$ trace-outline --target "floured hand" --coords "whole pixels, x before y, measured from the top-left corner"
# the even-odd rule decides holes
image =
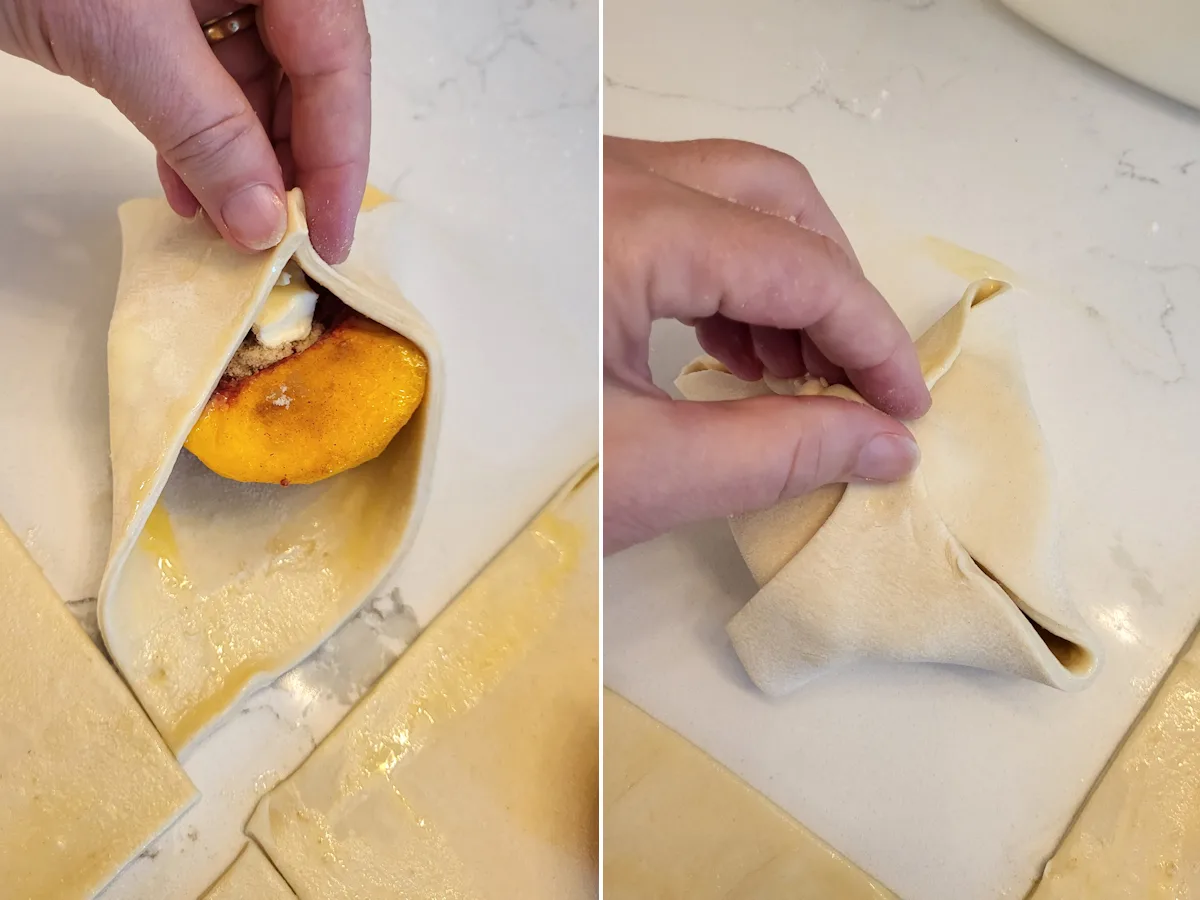
[[[96,89],[116,106],[157,148],[160,180],[174,211],[189,218],[202,207],[224,237],[242,250],[264,250],[277,244],[286,228],[285,190],[298,185],[305,194],[313,247],[330,263],[342,262],[348,254],[366,182],[370,128],[370,45],[362,0],[253,0],[257,27],[249,27],[210,47],[199,24],[235,12],[242,4],[235,0],[8,0],[0,8],[0,51],[11,52]]]
[[[733,141],[648,142],[606,138],[604,180],[604,295],[605,551],[613,552],[684,523],[766,507],[835,481],[899,479],[915,468],[920,451],[899,418],[920,417],[931,404],[910,337],[888,304],[865,277],[847,238],[800,162],[765,147]],[[726,403],[675,402],[652,383],[648,360],[651,323],[666,317],[694,325],[701,345],[742,379],[753,382],[767,373],[784,379],[808,374],[851,384],[872,406],[826,397],[758,397]]]

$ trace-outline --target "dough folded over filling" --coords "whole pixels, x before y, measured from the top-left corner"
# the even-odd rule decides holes
[[[910,426],[923,452],[919,470],[900,483],[833,485],[761,512],[731,519],[731,530],[761,590],[726,626],[734,647],[752,680],[768,694],[785,694],[824,670],[862,659],[953,663],[1009,674],[1069,690],[1081,689],[1099,669],[1099,646],[1067,596],[1058,558],[1059,531],[1049,455],[1033,411],[1015,341],[1011,304],[1002,299],[1010,286],[990,279],[971,284],[961,300],[916,341],[922,369],[933,396],[932,411]],[[690,400],[729,400],[774,393],[788,396],[823,395],[864,403],[851,389],[806,378],[741,382],[714,359],[700,358],[685,368],[676,384]]]

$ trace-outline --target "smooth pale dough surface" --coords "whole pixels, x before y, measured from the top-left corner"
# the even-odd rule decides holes
[[[199,900],[295,900],[295,895],[258,846],[252,842],[248,842],[236,859],[222,875],[202,896]]]
[[[79,626],[7,525],[0,519],[0,886],[0,895],[17,900],[73,900],[92,897],[193,802],[197,792],[119,678]]]
[[[162,200],[134,200],[120,209],[124,248],[118,295],[109,333],[109,388],[114,497],[113,542],[99,597],[99,621],[111,656],[169,745],[178,753],[217,722],[242,697],[300,661],[353,612],[410,545],[426,498],[441,408],[442,372],[439,351],[426,323],[387,279],[387,237],[396,206],[369,192],[349,261],[332,269],[318,257],[308,241],[302,197],[296,190],[289,195],[289,231],[277,249],[251,257],[233,251],[204,222],[179,219]],[[242,484],[216,476],[180,447],[285,264],[293,256],[305,272],[354,309],[415,341],[430,360],[426,398],[413,418],[378,459],[315,485]]]
[[[566,488],[433,623],[299,769],[260,802],[247,829],[302,900],[389,900],[396,897],[441,897],[459,900],[506,900],[519,897],[595,898],[598,888],[598,481],[593,463]]]
[[[1095,787],[1064,840],[1048,864],[1041,882],[1032,895],[1032,900],[1167,900],[1195,897],[1200,890],[1200,646],[1194,641],[1173,667]]]
[[[604,896],[610,900],[830,900],[883,900],[893,895],[767,799],[692,744],[607,688],[604,699]]]
[[[1200,56],[1195,52],[1200,43],[1200,5],[1193,0],[1104,0],[1103,4],[1091,0],[1001,0],[1012,10],[1063,43],[1099,63],[1131,79],[1184,103],[1200,108]]]
[[[931,412],[910,427],[922,450],[922,463],[911,477],[897,484],[834,485],[763,512],[731,519],[732,534],[761,590],[726,626],[734,647],[752,680],[769,695],[793,690],[820,672],[866,658],[891,661],[955,663],[1005,673],[1073,691],[1087,684],[1098,670],[1098,646],[1066,594],[1058,563],[1058,528],[1049,458],[1025,384],[1004,283],[987,280],[971,284],[961,300],[916,341],[921,365],[934,399]],[[703,358],[687,366],[676,383],[687,399],[716,401],[774,393],[794,396],[821,394],[862,402],[851,390],[807,379],[745,383],[730,374],[715,360]]]

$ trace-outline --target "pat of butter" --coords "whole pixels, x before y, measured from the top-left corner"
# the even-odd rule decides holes
[[[310,334],[318,294],[308,286],[302,272],[294,261],[288,261],[253,325],[253,331],[259,343],[268,348],[277,348],[293,341],[301,340]]]

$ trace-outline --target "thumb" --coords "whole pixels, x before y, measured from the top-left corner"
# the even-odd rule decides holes
[[[685,523],[761,509],[836,482],[873,480],[895,481],[909,474],[920,460],[917,444],[903,424],[867,405],[832,397],[792,397],[766,396],[726,402],[687,402],[633,395],[619,389],[605,389],[605,551],[611,553]]]
[[[253,252],[277,245],[287,227],[283,180],[276,154],[261,123],[245,95],[211,51],[188,4],[154,2],[154,11],[106,48],[99,65],[106,71],[95,84],[154,145],[168,170],[162,172],[164,185],[176,209],[187,206],[170,177],[173,171],[201,205],[221,234],[237,246]]]

